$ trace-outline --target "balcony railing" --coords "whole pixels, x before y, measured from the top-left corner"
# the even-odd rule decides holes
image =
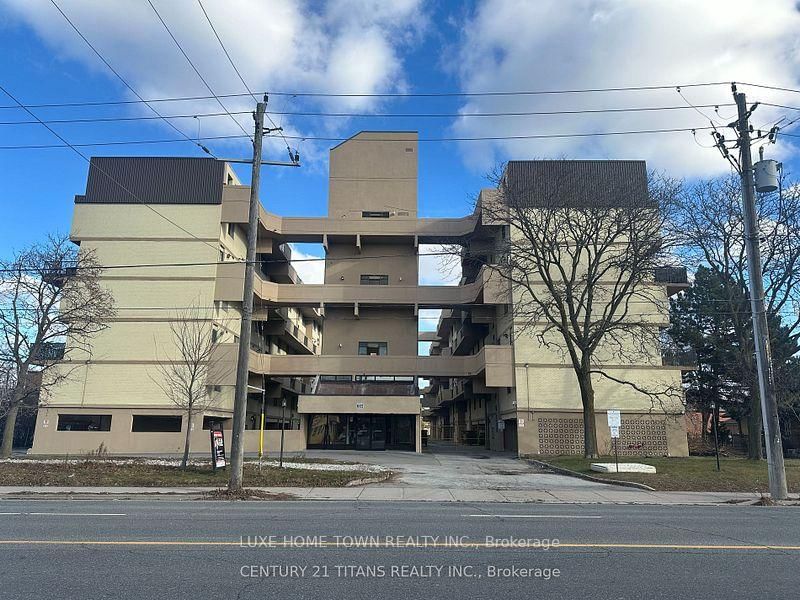
[[[687,269],[684,267],[664,266],[655,269],[655,280],[657,283],[670,284],[684,284],[688,283]]]
[[[662,348],[661,352],[662,362],[662,366],[681,367],[692,369],[696,367],[697,363],[697,355],[695,351],[691,349],[669,348]]]
[[[420,393],[414,377],[398,376],[357,375],[352,377],[348,375],[335,375],[331,376],[321,375],[315,393],[319,395],[358,395],[371,396],[375,395],[414,396]]]
[[[65,342],[46,342],[41,345],[33,358],[34,362],[38,364],[63,360],[65,353]]]

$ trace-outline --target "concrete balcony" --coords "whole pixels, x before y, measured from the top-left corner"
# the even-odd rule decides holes
[[[393,216],[387,219],[307,217],[282,217],[269,213],[260,206],[259,225],[259,239],[272,240],[279,243],[296,242],[326,243],[329,237],[381,236],[404,237],[414,240],[418,243],[445,243],[472,236],[480,222],[479,216],[474,214],[458,218],[419,218]],[[249,186],[224,186],[221,222],[248,223]]]
[[[267,384],[266,397],[270,399],[277,399],[282,397],[283,391],[288,391],[298,395],[309,392],[309,386],[305,381],[298,377],[271,377]]]
[[[688,280],[687,271],[686,267],[677,267],[668,266],[655,268],[655,283],[666,285],[667,294],[671,296],[691,286]]]
[[[510,345],[485,346],[477,355],[457,356],[366,356],[274,355],[250,352],[249,366],[252,373],[280,376],[355,375],[442,377],[470,377],[483,374],[486,387],[509,387],[513,385],[513,351]],[[235,383],[237,344],[218,344],[210,375],[211,382],[220,385]]]
[[[260,334],[264,336],[278,336],[284,341],[296,352],[303,354],[309,353],[313,354],[318,352],[318,347],[308,335],[306,330],[291,319],[288,314],[286,307],[281,309],[268,311],[266,320],[262,321],[257,321],[256,326]]]
[[[438,308],[476,303],[493,304],[506,304],[510,302],[510,285],[488,269],[483,269],[475,282],[460,286],[376,285],[329,284],[284,284],[266,281],[257,274],[254,289],[255,296],[265,304],[301,307],[318,307],[322,305],[353,305],[357,303],[367,305],[416,305],[420,308]],[[215,288],[215,301],[241,301],[244,287],[244,265],[241,261],[218,264]]]

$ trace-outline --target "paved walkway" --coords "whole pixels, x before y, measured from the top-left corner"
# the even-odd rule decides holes
[[[397,473],[390,481],[378,485],[384,487],[409,487],[434,489],[495,490],[534,490],[589,489],[607,487],[602,484],[547,472],[526,461],[518,459],[515,453],[492,452],[482,448],[438,443],[431,443],[424,453],[420,454],[399,451],[369,452],[351,450],[331,451],[306,451],[305,456],[380,465]]]
[[[489,502],[587,504],[618,504],[709,505],[752,501],[758,499],[758,494],[721,492],[656,492],[612,486],[604,486],[600,489],[567,488],[544,490],[504,490],[457,488],[431,488],[407,486],[374,485],[339,488],[321,487],[310,488],[280,487],[257,489],[276,494],[288,494],[299,500],[417,501],[432,502]],[[38,498],[66,497],[78,499],[83,498],[111,497],[121,499],[133,497],[143,497],[165,499],[194,499],[216,488],[204,487],[91,487],[21,486],[0,486],[0,500],[23,497],[33,499]]]

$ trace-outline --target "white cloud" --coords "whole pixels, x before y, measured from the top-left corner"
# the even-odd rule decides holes
[[[337,0],[325,4],[296,0],[203,0],[203,4],[231,56],[252,90],[272,90],[370,93],[405,89],[401,49],[423,31],[426,21],[420,0],[385,2],[374,0]],[[147,3],[142,0],[62,0],[59,4],[74,23],[116,69],[146,98],[208,95],[208,91],[180,53]],[[197,2],[158,1],[154,4],[184,49],[217,94],[243,91],[243,86],[225,57]],[[79,61],[118,84],[117,80],[83,42],[50,3],[25,0],[0,0],[8,16],[26,22],[54,51],[57,58]],[[371,98],[305,100],[272,96],[267,110],[297,109],[301,101],[330,108],[369,110],[378,108],[378,100]],[[175,104],[161,103],[157,105],[163,113],[223,112],[214,100]],[[203,119],[201,135],[226,135],[243,133],[227,116]],[[275,117],[289,135],[314,136],[314,125],[302,126],[286,118]],[[224,99],[225,106],[231,111],[252,111],[254,101],[250,97]],[[299,145],[305,159],[326,155],[306,142]],[[196,124],[191,120],[175,121],[191,136],[196,135]],[[248,113],[236,117],[246,131],[252,130],[252,119]],[[282,142],[273,140],[271,150],[284,152]],[[339,120],[331,127],[346,128],[348,123]],[[140,107],[143,114],[152,114],[145,106]]]
[[[460,261],[453,255],[448,253],[448,248],[439,244],[421,244],[419,248],[419,285],[458,285],[461,278]]]
[[[294,267],[304,284],[324,284],[324,279],[325,260],[323,256],[317,255],[305,252],[299,249],[296,244],[291,244],[292,254],[291,265]]]
[[[419,331],[436,331],[441,312],[441,309],[420,309],[418,314],[419,326]]]
[[[679,0],[643,2],[636,0],[577,0],[566,5],[558,0],[483,0],[468,20],[457,49],[454,69],[465,91],[567,89],[735,80],[794,87],[800,75],[800,13],[794,0],[766,0],[759,2],[730,2],[726,0]],[[545,157],[644,158],[654,167],[689,176],[725,171],[729,167],[715,149],[698,147],[687,133],[463,143],[465,161],[477,170],[484,170],[500,159]],[[499,136],[694,127],[708,125],[708,120],[690,109],[669,111],[594,115],[540,116],[505,118],[461,118],[452,126],[458,136]],[[676,90],[660,91],[472,98],[461,107],[462,113],[679,105],[686,105]],[[693,104],[732,103],[729,86],[710,88],[683,88],[683,92]],[[749,88],[748,99],[797,104],[780,92]],[[757,125],[771,123],[786,111],[761,105],[753,117]],[[725,125],[735,114],[735,107],[720,107],[721,118],[710,108],[702,111]],[[783,146],[770,152],[779,157],[793,151],[784,137]],[[711,136],[705,131],[697,133],[700,143],[709,145]]]

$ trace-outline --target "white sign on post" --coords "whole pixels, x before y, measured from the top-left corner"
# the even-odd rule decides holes
[[[611,428],[615,427],[618,428],[621,426],[621,415],[619,410],[608,410],[607,413],[608,426]]]
[[[619,433],[620,429],[619,426],[612,426],[610,427],[611,437],[612,439],[619,438]]]

